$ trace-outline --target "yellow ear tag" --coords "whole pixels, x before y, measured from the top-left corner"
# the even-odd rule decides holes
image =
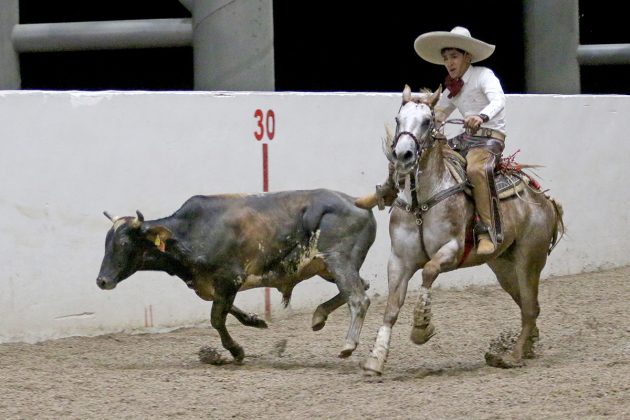
[[[161,240],[159,235],[156,235],[154,243],[156,246],[161,252],[165,252],[165,243],[162,241]]]

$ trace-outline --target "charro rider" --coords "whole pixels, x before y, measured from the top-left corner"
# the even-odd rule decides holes
[[[465,133],[448,141],[466,157],[468,178],[473,187],[473,194],[479,219],[475,227],[478,240],[477,253],[483,255],[492,254],[501,238],[497,236],[497,229],[500,225],[500,217],[492,173],[503,149],[506,135],[505,124],[505,97],[500,81],[489,68],[470,65],[488,58],[494,51],[496,47],[474,38],[467,29],[459,26],[448,32],[441,31],[425,33],[415,40],[414,47],[420,57],[431,63],[445,66],[448,73],[445,83],[446,88],[435,107],[436,124],[440,126],[456,108],[464,118]],[[393,170],[390,164],[390,175],[384,184],[377,186],[376,193],[358,199],[356,203],[359,207],[370,208],[378,203],[381,210],[386,204],[391,206],[398,192],[396,185],[392,178]]]

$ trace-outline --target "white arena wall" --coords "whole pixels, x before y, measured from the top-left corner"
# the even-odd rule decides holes
[[[32,342],[74,335],[93,335],[125,330],[154,331],[208,320],[211,303],[200,300],[180,279],[156,272],[136,273],[112,291],[99,290],[95,282],[102,258],[105,235],[111,224],[101,213],[105,210],[117,215],[133,215],[138,208],[148,220],[172,214],[190,195],[235,192],[260,192],[263,188],[262,142],[269,143],[269,191],[326,187],[361,196],[385,177],[387,163],[380,146],[385,124],[392,122],[400,103],[400,93],[98,92],[1,91],[0,96],[0,309],[0,342]],[[630,225],[626,205],[630,200],[630,189],[625,183],[630,152],[630,96],[597,96],[509,95],[506,155],[516,152],[518,162],[545,165],[536,171],[543,186],[563,204],[568,233],[549,258],[544,278],[630,265]],[[371,283],[370,294],[386,294],[386,266],[389,250],[387,227],[388,213],[375,210],[379,232],[361,272]],[[297,286],[290,308],[294,310],[311,310],[337,292],[335,287],[316,277]],[[455,287],[496,282],[489,269],[480,267],[440,275],[435,287]],[[242,292],[235,303],[246,310],[264,313],[264,289]],[[273,139],[255,140],[258,129],[255,110],[261,110],[264,122],[271,109],[274,115]],[[285,316],[288,312],[280,307],[280,293],[271,291],[273,316]],[[419,272],[412,281],[411,290],[419,287]]]

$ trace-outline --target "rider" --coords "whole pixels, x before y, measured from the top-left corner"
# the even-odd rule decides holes
[[[473,187],[473,194],[479,219],[475,227],[478,240],[477,253],[483,255],[492,254],[501,238],[497,238],[495,229],[500,221],[498,210],[498,201],[494,187],[493,170],[503,150],[506,135],[505,126],[505,97],[500,81],[491,70],[485,67],[470,65],[488,58],[494,52],[495,46],[473,38],[467,29],[459,26],[448,32],[441,31],[425,33],[415,40],[414,47],[419,56],[430,63],[444,65],[448,73],[445,83],[446,88],[435,107],[436,124],[440,126],[456,108],[464,118],[465,133],[453,139],[455,144],[466,157],[468,178]],[[391,206],[397,194],[396,184],[392,179],[393,170],[390,165],[390,173],[386,182],[376,187],[376,193],[358,199],[356,203],[359,207],[370,208],[377,204],[382,210],[383,204]]]

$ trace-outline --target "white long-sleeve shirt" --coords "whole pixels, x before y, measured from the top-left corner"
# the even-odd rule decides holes
[[[485,67],[470,66],[466,72],[462,77],[464,84],[459,94],[452,98],[447,98],[450,93],[448,89],[444,90],[435,108],[437,121],[445,121],[451,113],[456,109],[461,113],[464,118],[470,115],[486,114],[490,120],[480,126],[497,130],[506,135],[505,114],[505,109],[506,99],[499,80],[495,75],[493,71]]]

